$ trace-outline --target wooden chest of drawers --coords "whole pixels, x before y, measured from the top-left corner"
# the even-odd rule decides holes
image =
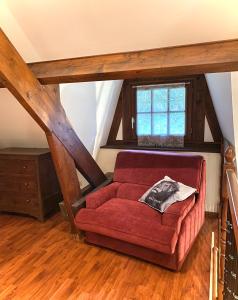
[[[57,178],[49,150],[50,149],[38,149],[16,148],[9,148],[0,150],[0,211],[21,213],[33,216],[43,221],[45,216],[52,211],[58,209],[58,203],[61,199],[61,194]]]

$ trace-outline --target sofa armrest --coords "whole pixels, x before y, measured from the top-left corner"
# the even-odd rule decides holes
[[[82,194],[82,197],[77,200],[71,205],[71,209],[72,209],[74,216],[81,208],[85,208],[86,206],[86,195],[92,192],[94,192],[100,189],[105,186],[109,185],[112,182],[113,178],[113,174],[112,172],[108,172],[104,175],[106,175],[107,179],[101,184],[95,188],[93,188],[89,185],[85,187],[81,190]],[[62,215],[65,220],[68,220],[68,216],[67,212],[65,208],[64,201],[61,201],[59,204],[60,210]]]
[[[114,182],[94,192],[93,192],[86,196],[86,208],[94,209],[100,206],[111,198],[116,197],[116,193],[118,188],[120,185],[120,183],[116,182]]]

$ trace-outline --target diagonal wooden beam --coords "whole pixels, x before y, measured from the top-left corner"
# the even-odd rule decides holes
[[[88,181],[88,182],[94,186],[101,184],[106,178],[103,173],[90,154],[81,142],[68,121],[62,106],[53,99],[47,89],[41,85],[35,76],[26,64],[3,32],[4,31],[0,30],[0,77],[4,84],[34,119],[43,129],[47,134],[52,133],[55,135],[68,151],[74,160],[77,168]]]
[[[54,162],[55,167],[60,184],[61,189],[70,224],[72,234],[77,232],[75,227],[74,220],[74,215],[72,209],[72,204],[78,200],[79,200],[81,196],[81,192],[78,179],[74,162],[63,145],[54,134],[47,134],[47,139],[51,150],[51,154]]]
[[[82,196],[79,182],[78,178],[75,164],[73,159],[59,139],[52,133],[47,133],[46,135],[49,146],[51,151],[51,155],[53,160],[58,178],[60,185],[65,207],[70,225],[71,230],[72,234],[77,232],[74,221],[74,214],[72,208],[72,204],[78,201]],[[60,98],[60,92],[59,85],[47,85],[45,88],[47,92],[56,105],[61,105]]]
[[[42,84],[88,81],[137,78],[141,77],[152,76],[158,77],[209,73],[213,72],[238,71],[238,39],[235,40],[230,40],[179,46],[149,50],[94,56],[59,60],[29,64],[31,69]]]

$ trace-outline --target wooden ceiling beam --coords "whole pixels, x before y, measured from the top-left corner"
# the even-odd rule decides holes
[[[42,84],[54,84],[76,82],[104,80],[123,79],[150,77],[154,76],[159,77],[210,73],[215,72],[238,71],[238,39],[234,40],[230,40],[213,42],[187,45],[140,51],[102,55],[50,61],[33,63],[27,64]]]
[[[64,146],[73,159],[77,168],[90,184],[95,187],[102,183],[106,178],[101,170],[90,154],[82,143],[73,129],[67,118],[64,109],[58,100],[57,102],[57,90],[54,97],[54,91],[41,85],[35,76],[13,46],[1,29],[0,32],[0,77],[3,83],[22,105],[47,134],[54,134]]]

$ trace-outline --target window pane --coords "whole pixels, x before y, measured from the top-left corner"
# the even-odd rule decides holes
[[[151,114],[149,113],[144,113],[140,114],[137,114],[137,134],[138,136],[147,135],[151,135]]]
[[[151,90],[137,90],[137,112],[151,112]]]
[[[169,134],[167,132],[167,113],[153,113],[152,117],[153,135],[165,135]]]
[[[170,135],[185,135],[185,114],[184,112],[181,112],[177,113],[171,113],[169,114],[170,130]]]
[[[153,112],[164,112],[168,110],[168,89],[166,88],[161,88],[157,89],[154,89],[153,92]]]
[[[169,91],[169,110],[172,111],[185,111],[185,87],[178,87],[176,88],[171,88]]]

